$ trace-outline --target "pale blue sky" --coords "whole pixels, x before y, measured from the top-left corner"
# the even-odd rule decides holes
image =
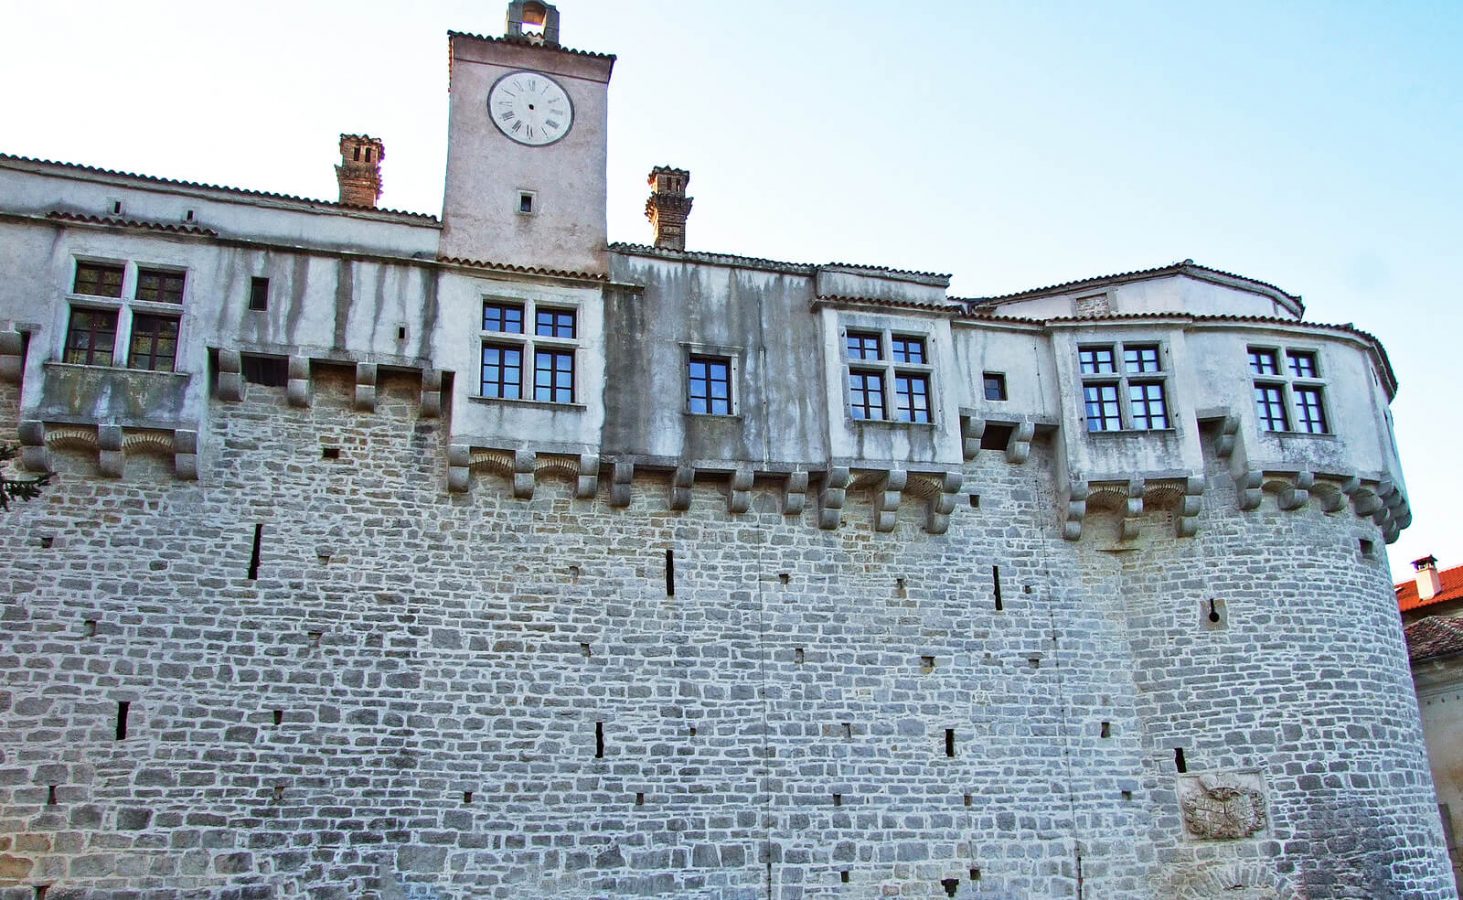
[[[1405,578],[1408,560],[1432,552],[1447,566],[1463,564],[1463,484],[1450,461],[1463,418],[1451,409],[1463,303],[1456,274],[1463,215],[1463,3],[787,3],[563,1],[562,40],[570,47],[618,54],[610,107],[610,232],[612,240],[647,241],[644,174],[656,163],[692,170],[689,247],[803,261],[850,261],[953,273],[955,295],[984,295],[1186,259],[1259,278],[1305,296],[1310,320],[1354,323],[1384,340],[1403,387],[1393,408],[1416,522],[1390,550],[1394,572]],[[385,206],[439,212],[445,144],[446,29],[500,34],[506,2],[40,3],[0,0],[0,151],[331,199],[336,135],[364,131],[386,140]]]

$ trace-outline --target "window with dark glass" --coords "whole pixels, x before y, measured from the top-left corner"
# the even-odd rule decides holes
[[[520,399],[522,380],[522,347],[514,345],[483,344],[481,352],[481,396],[502,399]]]
[[[1278,355],[1276,351],[1252,348],[1248,351],[1250,367],[1253,374],[1262,375],[1279,375]]]
[[[185,273],[175,271],[139,268],[135,299],[150,302],[183,303]]]
[[[1120,409],[1118,401],[1118,385],[1112,383],[1084,384],[1085,419],[1088,431],[1119,431],[1122,427]]]
[[[122,292],[124,266],[120,264],[113,264],[78,261],[73,286],[73,293],[94,296],[121,298]]]
[[[483,305],[483,318],[482,331],[515,334],[523,334],[523,317],[524,311],[521,305],[500,303],[485,301]]]
[[[571,339],[575,337],[575,313],[571,310],[548,309],[540,308],[536,312],[536,324],[535,335],[542,336]]]
[[[850,411],[854,420],[881,420],[885,418],[883,374],[879,372],[874,372],[854,370],[849,373]]]
[[[251,280],[248,309],[252,311],[263,311],[268,309],[269,279],[265,277],[253,277]]]
[[[241,354],[241,373],[245,382],[270,387],[285,387],[288,383],[288,359],[284,357],[265,356],[246,354]]]
[[[173,372],[176,356],[179,321],[177,317],[137,313],[132,316],[131,337],[127,365],[131,368],[165,372]]]
[[[1313,379],[1318,377],[1315,353],[1301,351],[1289,350],[1286,355],[1292,377]]]
[[[115,310],[98,310],[72,307],[70,318],[64,362],[83,365],[112,365],[115,346],[118,314]]]
[[[688,411],[694,414],[732,415],[731,388],[731,364],[728,358],[692,355],[688,363]]]
[[[574,355],[572,351],[563,351],[538,349],[535,353],[534,390],[534,400],[556,403],[572,403],[574,388]]]
[[[983,373],[983,386],[985,399],[989,401],[1007,401],[1006,379],[1004,373]]]
[[[1263,348],[1250,347],[1247,351],[1252,374],[1263,377],[1254,382],[1254,394],[1257,418],[1262,432],[1296,432],[1304,434],[1328,434],[1329,428],[1324,406],[1324,384],[1320,383],[1321,369],[1316,351],[1287,348]]]
[[[930,422],[929,386],[928,378],[924,375],[895,372],[894,380],[896,408],[895,420],[904,422],[925,423]]]

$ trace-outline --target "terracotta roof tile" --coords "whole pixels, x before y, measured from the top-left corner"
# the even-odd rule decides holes
[[[1395,586],[1400,611],[1405,612],[1453,600],[1463,599],[1463,565],[1444,570],[1439,573],[1443,589],[1431,599],[1424,601],[1419,598],[1415,580],[1410,580],[1400,583]]]
[[[625,242],[613,242],[608,245],[611,251],[637,255],[657,256],[666,258],[770,269],[808,274],[814,274],[820,268],[836,268],[890,275],[898,277],[905,276],[918,278],[949,279],[949,274],[897,269],[883,266],[840,262],[810,263],[783,261],[723,253],[700,251],[679,251],[648,245]]]
[[[218,231],[192,224],[182,223],[165,223],[115,217],[75,214],[62,211],[53,211],[46,214],[48,219],[87,224],[93,224],[117,227],[135,228],[183,234],[188,234],[217,237]]]
[[[0,162],[7,161],[55,167],[101,175],[134,179],[155,184],[210,190],[266,199],[308,204],[352,211],[418,219],[426,222],[437,223],[438,219],[431,215],[406,211],[361,206],[299,196],[228,186],[181,180],[102,168],[89,165],[41,159],[4,153],[0,153]]]
[[[615,61],[617,57],[612,54],[578,50],[544,42],[522,35],[486,36],[472,33],[449,30],[448,37],[461,37],[493,43],[508,44],[573,55]]]
[[[1405,625],[1404,632],[1410,659],[1413,663],[1451,655],[1463,652],[1463,619],[1447,616],[1430,616]]]
[[[980,298],[973,298],[971,302],[978,304],[994,304],[1026,297],[1065,292],[1087,286],[1095,286],[1102,283],[1130,280],[1188,272],[1199,272],[1244,281],[1276,293],[1290,300],[1303,309],[1302,297],[1287,292],[1275,285],[1246,276],[1200,265],[1189,259],[1153,268],[1085,278],[1047,286],[1028,289],[1006,294]]]
[[[509,271],[518,273],[603,282],[610,281],[607,275],[532,267],[454,257],[438,256],[437,263],[500,271]]]
[[[930,303],[906,300],[836,295],[819,295],[814,298],[815,304],[847,305],[868,305],[922,310],[957,316],[964,311],[960,304],[938,303]]]

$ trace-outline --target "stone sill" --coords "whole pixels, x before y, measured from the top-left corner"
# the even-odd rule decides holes
[[[532,409],[540,409],[552,411],[563,411],[582,412],[588,410],[588,405],[581,403],[558,403],[554,402],[519,399],[485,397],[477,395],[469,395],[467,399],[472,402],[488,405],[499,405]]]

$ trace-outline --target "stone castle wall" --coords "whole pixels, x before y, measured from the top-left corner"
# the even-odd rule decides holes
[[[445,491],[446,421],[418,418],[419,383],[383,375],[374,414],[352,409],[353,379],[320,374],[311,408],[289,408],[282,390],[250,385],[243,403],[214,403],[197,484],[174,481],[170,458],[130,455],[124,480],[97,479],[94,448],[53,446],[58,478],[39,501],[12,509],[0,546],[6,575],[0,660],[0,899],[64,898],[875,897],[1141,897],[1222,896],[1446,897],[1451,891],[1378,531],[1372,520],[1310,506],[1239,513],[1223,465],[1213,466],[1197,538],[1175,538],[1170,514],[1150,503],[1137,540],[1118,542],[1119,515],[1094,502],[1081,541],[1062,540],[1052,450],[1040,440],[1023,466],[992,450],[975,455],[946,535],[923,531],[924,504],[905,496],[894,533],[875,534],[869,490],[851,490],[840,529],[819,530],[814,509],[785,517],[778,484],[754,484],[749,512],[728,514],[724,482],[697,481],[689,511],[669,512],[670,475],[637,472],[629,509],[575,497],[573,484],[545,472],[530,500],[514,500],[502,476],[475,472],[469,494]],[[1186,823],[1184,800],[1203,806],[1199,830]],[[118,739],[118,703],[128,702],[126,739]]]

